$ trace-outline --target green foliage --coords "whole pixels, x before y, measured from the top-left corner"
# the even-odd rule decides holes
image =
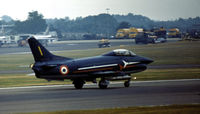
[[[40,32],[44,32],[47,26],[45,19],[44,20],[42,14],[40,14],[36,11],[32,11],[34,12],[29,12],[29,15],[27,20],[23,21],[17,21],[15,22],[14,31],[18,33],[26,33],[35,34]]]
[[[131,24],[133,26],[131,27],[141,28],[148,29],[152,29],[156,24],[154,26],[154,21],[150,19],[147,17],[140,15],[135,15],[131,13],[130,13],[126,15],[113,15],[113,17],[119,22],[117,23],[127,22]]]
[[[176,20],[164,21],[156,21],[152,20],[147,17],[140,15],[135,15],[131,13],[127,14],[129,15],[113,15],[113,16],[119,23],[124,22],[124,21],[129,23],[134,27],[139,28],[143,28],[149,30],[154,28],[158,28],[163,27],[168,29],[173,28],[178,28],[183,32],[189,31],[188,30],[193,28],[194,25],[198,25],[199,26],[200,21],[200,17],[190,18],[186,19],[180,18]]]
[[[179,28],[182,32],[186,32],[191,29],[193,29],[194,26],[199,26],[200,21],[200,17],[196,17],[194,18],[190,18],[186,19],[180,18],[176,20],[172,21],[160,21],[155,23],[158,25],[160,26],[158,27],[162,27],[162,26],[166,28]]]
[[[52,23],[51,23],[54,27],[62,32],[82,33],[100,34],[111,34],[115,33],[116,26],[118,25],[118,24],[115,18],[114,19],[111,15],[105,14],[99,14],[101,15],[94,16],[90,16],[83,18],[80,17],[75,20],[71,20],[71,22],[68,18],[64,19],[57,19]]]
[[[163,27],[167,29],[174,28],[179,28],[182,32],[186,32],[193,28],[195,25],[199,26],[200,21],[200,17],[190,18],[186,19],[180,18],[176,20],[164,21],[155,21],[145,16],[139,15],[137,15],[130,13],[126,15],[117,15],[101,14],[92,16],[88,16],[84,18],[80,17],[78,17],[75,19],[71,20],[67,17],[59,19],[55,18],[56,19],[44,19],[42,14],[40,14],[36,11],[31,11],[33,12],[29,12],[27,20],[23,21],[12,21],[10,22],[0,21],[0,26],[1,24],[10,25],[15,25],[10,33],[14,33],[18,34],[23,33],[29,33],[36,34],[34,33],[44,32],[47,26],[47,24],[52,26],[59,36],[57,37],[61,38],[62,37],[61,33],[79,33],[88,34],[86,33],[93,34],[100,34],[104,36],[109,36],[114,35],[119,28],[128,28],[130,27],[141,28],[148,30],[150,30],[154,28],[158,28]]]
[[[127,22],[123,21],[124,22],[121,22],[118,26],[116,30],[124,28],[130,28],[131,26],[131,24]]]

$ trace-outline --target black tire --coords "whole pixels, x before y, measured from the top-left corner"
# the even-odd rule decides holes
[[[107,87],[107,85],[103,85],[99,84],[99,88],[102,89],[106,89]]]
[[[130,85],[130,81],[125,81],[124,84],[125,87],[129,87]]]
[[[106,80],[101,80],[99,83],[99,88],[102,89],[106,89],[108,86],[109,85],[105,83],[107,83]]]
[[[82,80],[74,80],[73,83],[75,88],[78,89],[82,89],[85,82]]]

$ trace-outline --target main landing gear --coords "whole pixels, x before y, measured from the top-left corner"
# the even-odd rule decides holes
[[[106,89],[108,87],[109,83],[109,81],[104,79],[101,79],[99,82],[99,88],[102,89]]]
[[[74,87],[77,89],[82,89],[82,88],[85,83],[85,81],[81,79],[77,79],[73,81]]]
[[[99,82],[99,88],[102,89],[106,89],[108,87],[109,83],[109,81],[105,79],[101,79]],[[130,80],[132,79],[129,79],[125,81],[124,84],[125,87],[130,87]]]
[[[125,80],[124,85],[125,87],[129,87],[130,85],[130,80],[126,81]]]
[[[108,87],[109,83],[109,81],[112,79],[108,80],[110,79],[101,78],[101,80],[100,80],[98,85],[100,89],[106,89]],[[74,79],[73,82],[75,88],[78,89],[82,89],[84,84],[85,84],[85,81],[82,79]],[[126,77],[128,76],[125,77],[125,76],[122,78],[117,77],[119,78],[112,78],[113,81],[120,80],[125,80],[123,79],[127,80],[124,82],[124,86],[127,87],[131,86],[130,85],[130,80],[131,80],[130,76]],[[94,82],[96,82],[95,80]]]

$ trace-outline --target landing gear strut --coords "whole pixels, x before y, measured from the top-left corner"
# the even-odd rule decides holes
[[[76,79],[78,80],[74,80],[73,83],[75,88],[78,89],[82,89],[82,88],[85,83],[85,81],[80,79]]]
[[[109,81],[104,79],[101,79],[99,82],[99,88],[102,89],[106,89],[108,87]]]

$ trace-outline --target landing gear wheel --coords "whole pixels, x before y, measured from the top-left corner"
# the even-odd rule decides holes
[[[129,87],[130,85],[130,81],[125,81],[124,84],[125,87]]]
[[[99,88],[102,89],[106,89],[108,87],[109,81],[105,80],[100,80],[99,84]]]
[[[78,89],[82,89],[83,86],[85,82],[83,81],[85,80],[74,80],[73,83],[75,88]]]

